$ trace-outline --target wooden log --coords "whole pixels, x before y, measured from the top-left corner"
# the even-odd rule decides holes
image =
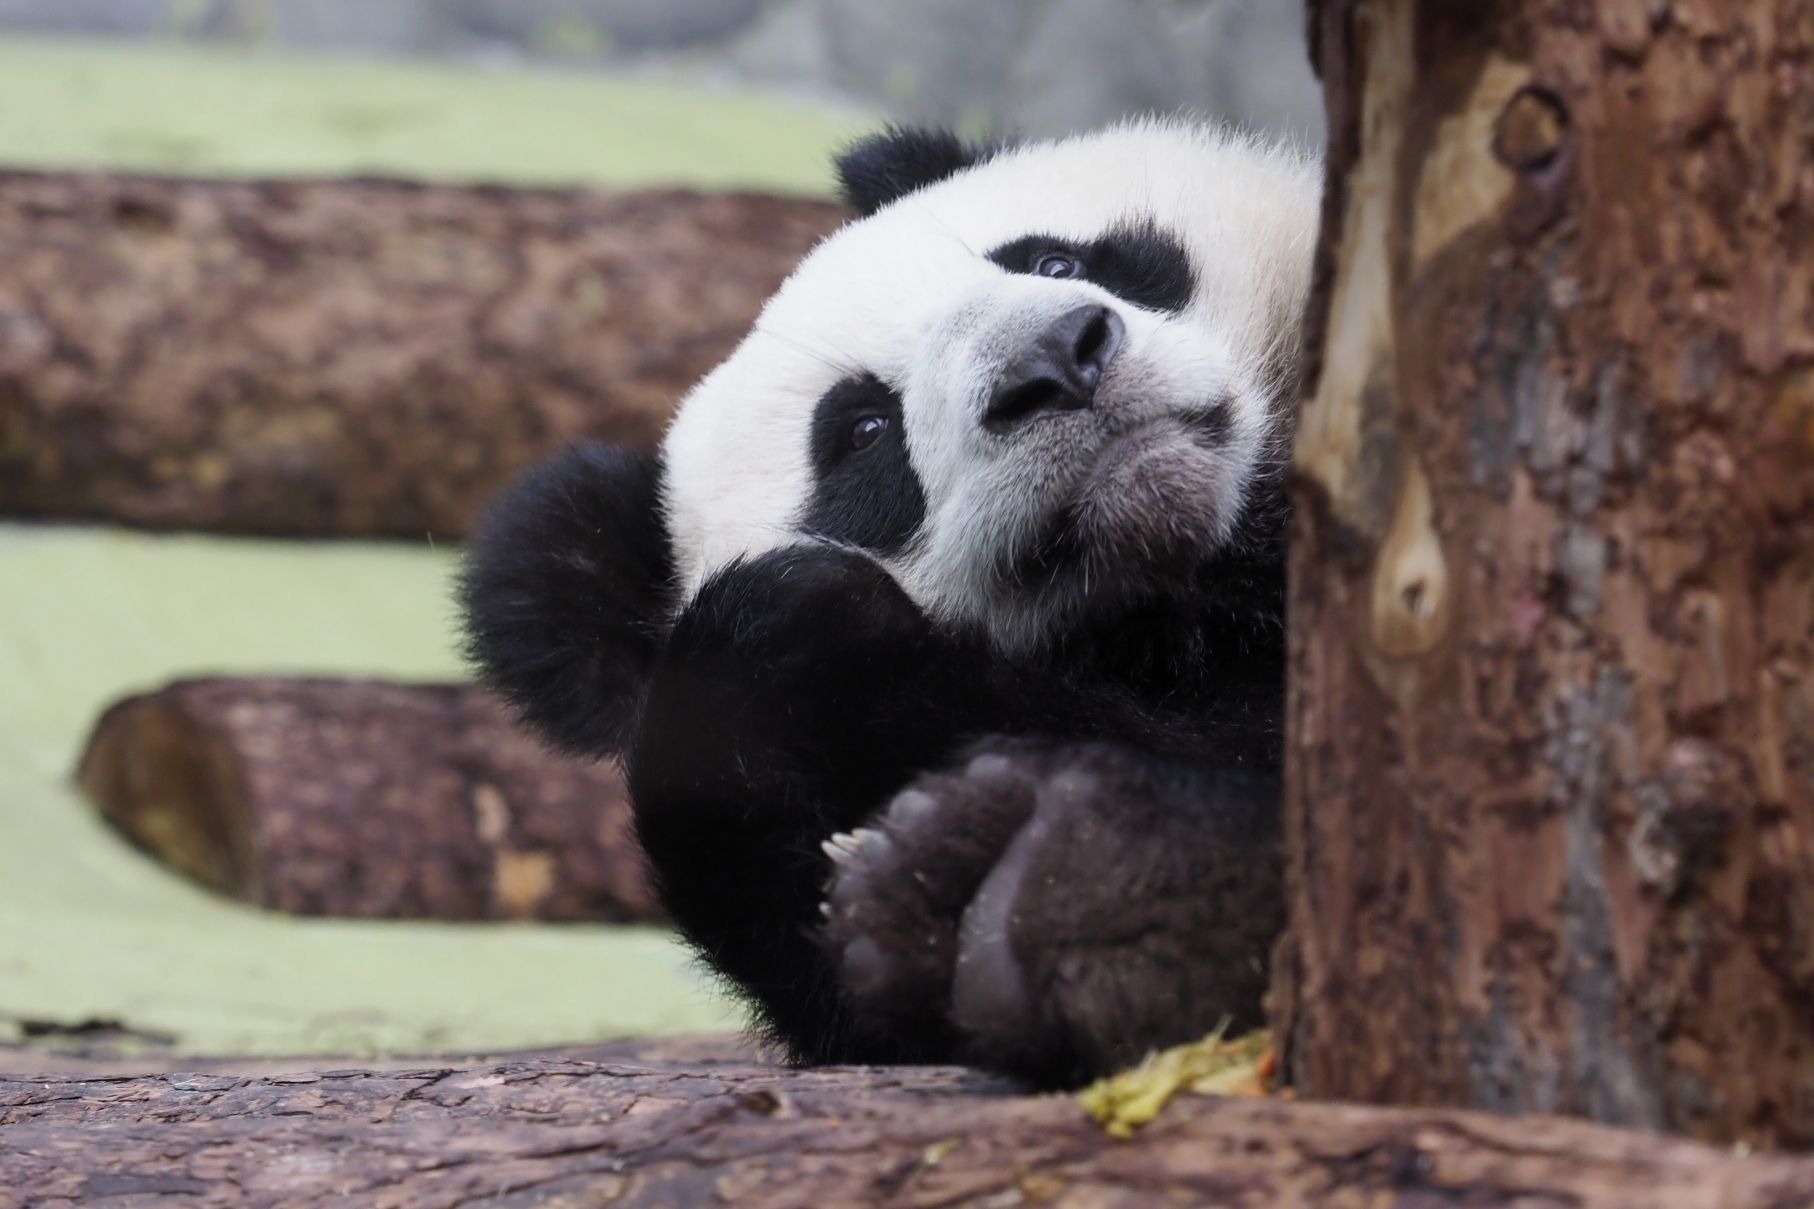
[[[1276,1022],[1289,1078],[1308,1096],[1568,1113],[1758,1145],[1814,1144],[1814,70],[1814,21],[1804,0],[1562,6],[1530,0],[1467,7],[1427,0],[1321,0],[1312,17],[1330,117],[1329,183],[1296,466],[1287,820],[1291,932],[1277,963]]]
[[[158,859],[221,893],[271,909],[309,915],[398,918],[629,921],[660,917],[635,841],[625,787],[617,766],[555,757],[517,726],[497,702],[473,688],[321,679],[188,680],[116,703],[98,720],[80,764],[77,779],[108,821]]]
[[[1207,1098],[1178,1099],[1130,1141],[1112,1139],[1067,1096],[1019,1096],[1003,1083],[953,1068],[779,1068],[731,1051],[704,1061],[696,1046],[676,1060],[671,1042],[639,1042],[566,1055],[363,1069],[105,1077],[43,1074],[0,1081],[0,1208],[76,1205],[399,1207],[610,1205],[616,1209],[732,1203],[752,1209],[870,1205],[1099,1207],[1209,1204],[1254,1209],[1461,1205],[1639,1209],[1777,1209],[1814,1204],[1814,1159],[1750,1158],[1684,1141],[1556,1119],[1512,1120],[1462,1112]]]
[[[661,190],[618,194],[365,180],[234,182],[0,171],[0,516],[117,521],[138,526],[259,534],[459,537],[486,498],[526,463],[579,437],[646,446],[655,441],[679,396],[727,353],[801,254],[843,216],[821,201]]]

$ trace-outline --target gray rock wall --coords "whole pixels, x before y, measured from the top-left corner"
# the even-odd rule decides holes
[[[792,90],[860,105],[895,119],[956,125],[968,132],[1043,135],[1085,128],[1135,112],[1193,110],[1263,129],[1320,140],[1320,94],[1305,60],[1300,0],[0,0],[0,30],[224,41],[312,50],[516,60],[573,67],[633,70]]]

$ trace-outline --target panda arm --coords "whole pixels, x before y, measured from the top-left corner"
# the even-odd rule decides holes
[[[678,619],[651,679],[628,765],[638,830],[676,924],[719,971],[735,983],[794,1056],[808,1060],[897,1060],[916,1056],[914,1039],[893,1034],[864,1037],[849,1013],[817,934],[830,862],[821,845],[829,835],[855,827],[916,772],[948,760],[968,724],[962,653],[940,635],[886,573],[862,556],[829,547],[797,546],[734,565],[709,581]]]

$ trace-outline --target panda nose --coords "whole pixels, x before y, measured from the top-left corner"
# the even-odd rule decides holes
[[[1103,375],[1124,341],[1126,324],[1106,306],[1092,304],[1076,307],[1057,318],[1003,369],[995,384],[983,420],[984,428],[999,432],[1009,430],[1040,414],[1089,408]]]

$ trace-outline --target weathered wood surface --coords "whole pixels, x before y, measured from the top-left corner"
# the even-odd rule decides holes
[[[519,467],[578,437],[651,445],[681,394],[746,332],[763,302],[806,249],[843,216],[828,203],[750,195],[707,196],[676,190],[617,193],[363,181],[222,182],[99,175],[0,173],[0,516],[105,519],[139,526],[285,535],[461,536],[480,505]]]
[[[115,704],[96,722],[77,777],[105,818],[161,861],[218,891],[270,909],[330,916],[583,921],[653,920],[660,914],[633,834],[626,788],[618,767],[555,756],[515,723],[497,701],[474,688],[351,680],[266,678],[186,680]]]
[[[317,1055],[211,1057],[154,1050],[124,1052],[112,1044],[49,1048],[38,1045],[0,1045],[0,1079],[23,1083],[44,1075],[93,1081],[148,1078],[157,1075],[217,1074],[270,1080],[283,1075],[317,1075],[337,1067],[382,1073],[475,1066],[485,1062],[561,1060],[611,1062],[632,1058],[639,1062],[712,1067],[730,1063],[757,1064],[764,1061],[759,1043],[744,1033],[685,1033],[662,1036],[631,1038],[597,1044],[488,1052],[386,1055],[353,1059],[325,1059]]]
[[[1309,1096],[1576,1114],[1764,1145],[1814,1143],[1814,11],[1803,0],[1458,6],[1426,0],[1321,0],[1311,17],[1330,113],[1330,176],[1309,341],[1313,359],[1296,448],[1288,814],[1291,933],[1277,964],[1276,1021],[1289,1077]]]
[[[1694,1143],[1552,1119],[1506,1120],[1476,1114],[1199,1098],[1176,1101],[1130,1142],[1112,1140],[1067,1096],[1021,1097],[997,1081],[951,1068],[852,1068],[794,1071],[695,1043],[653,1042],[604,1047],[574,1054],[312,1072],[0,1077],[0,1206],[348,1207],[677,1206],[1112,1206],[1211,1205],[1268,1209],[1459,1205],[1570,1206],[1574,1209],[1786,1209],[1814,1204],[1814,1161],[1739,1157]]]

